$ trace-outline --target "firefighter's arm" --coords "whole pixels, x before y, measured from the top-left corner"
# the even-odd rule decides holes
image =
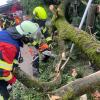
[[[13,60],[14,60],[17,53],[17,48],[15,46],[8,44],[4,43],[1,43],[2,48],[1,55],[1,59],[10,64],[13,64]]]

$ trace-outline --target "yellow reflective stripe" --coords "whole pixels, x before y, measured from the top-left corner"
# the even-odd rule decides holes
[[[0,80],[4,80],[7,81],[11,80],[13,76],[11,72],[10,75],[6,77],[0,77]]]
[[[12,69],[13,64],[10,64],[4,61],[0,60],[0,69],[3,69],[11,71]]]
[[[6,22],[3,22],[3,28],[5,28]]]
[[[13,63],[18,64],[18,60],[14,59]]]
[[[40,42],[37,41],[35,41],[31,44],[35,46],[36,45]]]
[[[45,26],[42,30],[42,31],[44,35],[47,30],[47,28]]]
[[[16,23],[12,21],[10,23],[11,27],[12,26]]]
[[[3,96],[0,94],[0,100],[4,100]]]
[[[52,37],[47,37],[46,40],[47,42],[52,41]]]

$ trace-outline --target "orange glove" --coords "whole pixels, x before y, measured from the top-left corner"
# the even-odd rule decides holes
[[[49,49],[49,47],[47,43],[41,43],[39,47],[39,51],[42,52],[48,49]]]

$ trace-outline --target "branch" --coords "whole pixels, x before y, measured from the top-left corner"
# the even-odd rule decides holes
[[[73,98],[74,97],[80,96],[88,92],[92,92],[93,91],[97,88],[100,88],[100,71],[99,71],[95,73],[80,79],[74,80],[76,81],[71,82],[68,84],[50,93],[48,93],[52,96],[58,96],[62,99],[59,100],[68,100]]]
[[[29,88],[36,88],[36,90],[44,92],[50,90],[52,90],[54,87],[55,86],[59,85],[61,82],[61,77],[60,73],[56,73],[56,75],[54,79],[52,81],[48,82],[43,82],[34,77],[27,74],[18,67],[18,68],[15,69],[14,74],[19,81],[24,85]]]

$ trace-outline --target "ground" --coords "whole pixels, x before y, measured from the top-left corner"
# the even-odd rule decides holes
[[[30,51],[29,47],[25,45],[24,48],[21,49],[22,55],[22,56],[24,59],[23,63],[22,63],[19,65],[23,71],[24,71],[30,75],[32,75],[32,64],[31,66],[32,58],[33,58],[30,52]]]

